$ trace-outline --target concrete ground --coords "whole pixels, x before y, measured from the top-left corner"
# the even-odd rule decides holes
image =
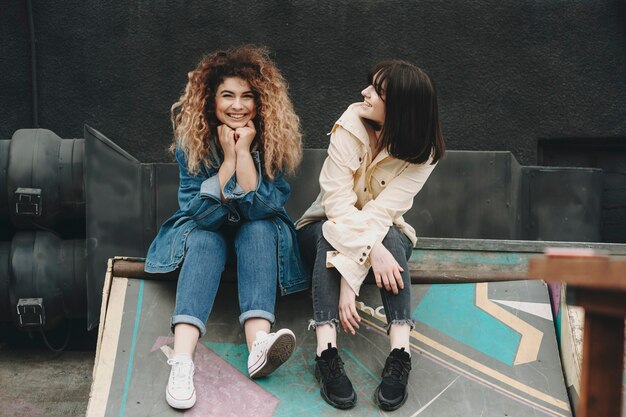
[[[56,353],[47,348],[40,334],[29,335],[19,331],[9,323],[0,323],[0,415],[4,417],[67,417],[84,416],[86,412],[92,378],[92,372],[95,356],[95,345],[96,331],[86,332],[85,322],[73,322],[64,324],[48,335],[49,344],[54,347],[61,347],[65,342],[68,329],[72,329],[67,349],[60,353]]]

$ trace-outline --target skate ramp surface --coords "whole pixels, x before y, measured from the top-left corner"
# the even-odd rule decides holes
[[[339,350],[358,396],[357,406],[350,410],[336,410],[322,400],[313,372],[315,352],[315,333],[306,329],[313,312],[309,292],[277,298],[276,328],[288,327],[297,335],[297,348],[290,360],[266,379],[250,380],[247,374],[247,349],[243,332],[237,321],[239,313],[235,283],[223,281],[207,326],[207,333],[198,343],[195,353],[197,404],[185,412],[169,408],[164,393],[169,373],[167,359],[174,345],[169,323],[175,300],[175,282],[113,277],[110,263],[105,284],[100,334],[92,390],[87,416],[255,416],[374,416],[387,414],[376,407],[372,398],[389,350],[385,329],[386,322],[378,288],[365,284],[357,301],[363,324],[355,337],[341,332],[338,339]],[[409,381],[409,398],[402,408],[393,412],[394,416],[446,417],[475,416],[571,416],[555,335],[547,287],[541,280],[485,283],[412,285],[412,315],[416,322],[411,338],[413,368]]]

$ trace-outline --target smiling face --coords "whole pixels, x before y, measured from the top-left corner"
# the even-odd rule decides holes
[[[359,108],[358,113],[360,117],[367,119],[381,126],[384,124],[385,118],[385,112],[384,89],[383,94],[379,95],[373,85],[368,85],[361,93],[364,99]],[[372,84],[376,83],[376,78],[375,76]]]
[[[217,120],[233,129],[243,127],[256,116],[256,104],[253,91],[247,81],[238,77],[227,77],[217,88],[215,99],[215,113]]]

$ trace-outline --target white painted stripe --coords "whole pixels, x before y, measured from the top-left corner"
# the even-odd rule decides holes
[[[411,417],[415,417],[419,415],[420,414],[435,401],[449,388],[457,381],[460,376],[457,376],[451,383],[432,399],[421,408],[411,415]]]
[[[549,321],[553,321],[553,318],[550,304],[546,303],[523,302],[503,300],[491,300],[491,301],[501,305],[504,305],[520,311],[523,311],[532,315],[543,318]]]

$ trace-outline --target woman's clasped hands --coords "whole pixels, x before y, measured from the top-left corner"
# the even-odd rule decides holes
[[[217,126],[218,139],[224,155],[224,159],[219,170],[219,178],[222,190],[221,200],[226,201],[226,198],[223,193],[223,187],[231,176],[236,172],[238,181],[245,191],[253,190],[258,178],[254,170],[254,166],[250,151],[250,147],[256,135],[256,129],[252,120],[249,120],[245,125],[234,129],[225,124]]]
[[[231,163],[236,166],[237,156],[242,153],[246,154],[250,154],[250,147],[256,135],[256,130],[253,122],[250,119],[245,126],[234,129],[225,124],[219,125],[217,129],[219,141],[224,154],[224,163]]]

